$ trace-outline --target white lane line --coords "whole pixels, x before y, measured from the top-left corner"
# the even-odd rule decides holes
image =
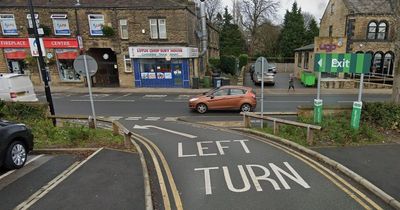
[[[268,101],[264,100],[264,102],[271,103],[310,103],[313,101]]]
[[[123,118],[122,116],[111,116],[107,118],[111,120],[113,121],[114,120],[119,120]]]
[[[143,98],[163,98],[168,96],[166,95],[147,95],[143,96]]]
[[[143,118],[141,117],[128,117],[124,119],[127,121],[137,121]]]
[[[170,103],[188,103],[188,100],[166,100],[163,102]]]
[[[135,102],[135,100],[105,100],[95,99],[92,101],[97,102],[130,102],[128,103],[132,102]],[[90,102],[90,100],[88,99],[83,99],[79,100],[80,99],[76,100],[69,100],[72,102]]]
[[[156,121],[162,119],[159,117],[148,117],[144,120],[149,121]]]
[[[193,139],[193,138],[197,138],[197,136],[192,135],[185,133],[171,130],[156,126],[150,125],[143,126],[137,125],[136,125],[132,128],[135,129],[146,129],[153,128],[157,129],[171,133]]]
[[[92,94],[93,97],[96,98],[102,98],[110,96],[110,94]],[[88,94],[84,95],[80,96],[82,97],[87,97],[91,96]]]
[[[127,97],[133,94],[131,93],[127,93],[129,94],[125,94],[121,96],[111,99],[113,100],[117,100],[122,98]]]
[[[44,186],[36,192],[26,200],[18,205],[15,209],[22,210],[28,209],[29,208],[53,189],[77,170],[84,164],[100,152],[104,148],[101,148],[95,152],[83,161],[81,162],[76,162],[56,177],[46,185]]]
[[[163,120],[166,121],[177,121],[178,119],[178,117],[167,117]]]
[[[193,96],[191,95],[180,95],[179,94],[178,99],[188,99]]]
[[[38,159],[39,158],[44,156],[43,154],[41,155],[39,155],[33,158],[27,162],[26,162],[25,166]],[[17,170],[13,170],[9,171],[1,176],[0,175],[0,180],[6,177],[16,171]]]

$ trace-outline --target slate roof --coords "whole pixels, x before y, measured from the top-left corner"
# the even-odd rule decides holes
[[[97,8],[158,8],[183,8],[189,5],[187,0],[80,0],[80,7]],[[65,8],[75,7],[77,0],[32,0],[35,7]],[[0,0],[0,7],[27,7],[27,0]]]
[[[309,44],[311,45],[307,45],[296,49],[293,51],[314,51],[314,44]]]
[[[350,12],[356,14],[394,14],[394,1],[398,1],[396,0],[343,0]]]

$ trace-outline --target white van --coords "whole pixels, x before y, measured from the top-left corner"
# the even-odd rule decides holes
[[[7,101],[11,101],[16,102],[14,101],[29,102],[34,102],[38,101],[38,99],[34,91],[33,85],[29,77],[25,75],[20,74],[4,73],[0,73],[0,100]]]

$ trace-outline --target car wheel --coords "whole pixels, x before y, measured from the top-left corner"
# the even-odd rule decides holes
[[[208,108],[206,104],[202,103],[201,103],[197,105],[196,108],[197,112],[201,113],[202,114],[206,112],[207,112]]]
[[[242,113],[243,112],[248,112],[252,111],[252,106],[251,105],[246,103],[247,104],[243,104],[240,109]]]
[[[13,141],[7,149],[6,157],[4,165],[6,169],[18,169],[24,166],[25,163],[27,159],[27,152],[25,144],[24,144],[20,141],[15,141],[14,143]]]

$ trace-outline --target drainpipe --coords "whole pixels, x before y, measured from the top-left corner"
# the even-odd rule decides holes
[[[208,43],[207,26],[205,8],[205,0],[200,0],[200,11],[201,19],[202,37],[201,35],[202,50],[199,56],[200,60],[201,70],[204,71],[205,69],[205,59],[208,47]],[[198,71],[196,76],[196,74],[195,73],[195,77],[198,77]]]

